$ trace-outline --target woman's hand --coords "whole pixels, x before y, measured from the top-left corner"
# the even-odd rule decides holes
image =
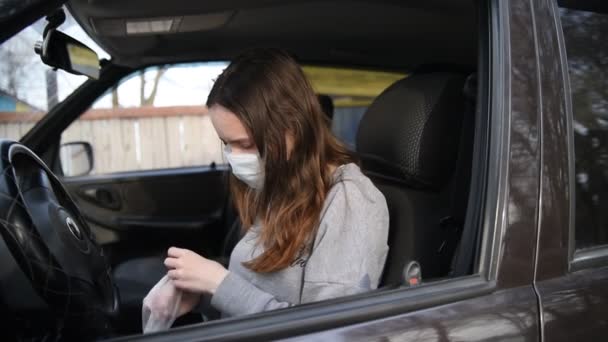
[[[197,293],[184,291],[182,294],[181,299],[180,305],[178,310],[177,317],[180,317],[185,314],[190,312],[198,305],[202,298],[200,293]]]
[[[221,264],[203,257],[190,250],[172,247],[168,251],[168,256],[165,260],[164,264],[169,270],[167,274],[177,288],[189,292],[214,294],[216,289],[228,273],[228,272]]]

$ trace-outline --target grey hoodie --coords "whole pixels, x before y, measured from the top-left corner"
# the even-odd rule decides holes
[[[388,250],[387,244],[389,224],[388,210],[384,196],[360,170],[356,164],[346,164],[335,170],[333,177],[335,182],[327,196],[320,217],[320,223],[311,252],[296,260],[287,268],[267,274],[257,273],[243,266],[242,262],[250,260],[261,254],[263,246],[254,244],[261,228],[255,224],[236,245],[231,255],[228,269],[229,273],[221,283],[211,299],[211,305],[220,311],[223,317],[249,314],[364,292],[377,287],[385,262]]]

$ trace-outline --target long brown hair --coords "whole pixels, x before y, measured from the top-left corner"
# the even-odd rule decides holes
[[[330,131],[318,99],[298,63],[284,51],[277,49],[255,49],[243,53],[233,60],[217,79],[207,100],[208,107],[218,104],[233,112],[245,126],[259,151],[265,173],[263,187],[258,192],[231,176],[230,187],[243,227],[251,227],[256,219],[260,219],[261,229],[258,241],[265,247],[264,252],[254,259],[243,264],[255,272],[271,272],[284,269],[304,253],[305,247],[314,240],[324,201],[333,181],[329,166],[337,166],[354,161],[354,158]],[[289,156],[286,139],[287,134],[292,140],[293,145]]]

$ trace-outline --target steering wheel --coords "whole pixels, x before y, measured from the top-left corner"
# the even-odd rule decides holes
[[[111,318],[117,315],[119,308],[118,291],[112,280],[110,269],[102,249],[97,243],[89,227],[68,193],[57,178],[37,155],[25,146],[9,140],[0,140],[0,229],[1,233],[0,246],[0,293],[0,299],[13,312],[41,309],[48,310],[61,328],[61,335],[66,336],[66,331],[81,336],[95,334],[99,336],[111,330]]]

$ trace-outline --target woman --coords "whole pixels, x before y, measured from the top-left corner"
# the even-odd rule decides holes
[[[315,93],[297,63],[285,52],[274,49],[256,49],[240,55],[225,69],[214,84],[207,101],[210,116],[215,129],[225,145],[225,156],[232,169],[231,192],[243,226],[247,231],[232,253],[228,269],[189,250],[171,247],[165,261],[169,277],[176,287],[185,291],[179,314],[191,311],[205,294],[211,297],[211,304],[225,316],[248,314],[363,292],[377,287],[388,250],[388,211],[384,197],[362,173],[347,150],[331,133]]]

